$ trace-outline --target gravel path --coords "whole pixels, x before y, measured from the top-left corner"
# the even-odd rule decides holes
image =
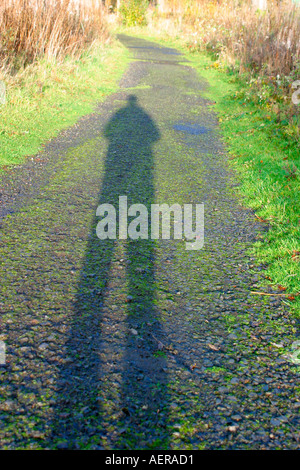
[[[135,58],[121,82],[119,92],[112,95],[91,114],[50,142],[44,152],[1,179],[1,191],[1,338],[7,345],[7,364],[1,368],[0,441],[3,449],[57,448],[65,449],[294,449],[299,447],[299,370],[286,355],[297,338],[298,326],[276,291],[265,297],[253,294],[265,269],[247,255],[248,248],[267,229],[243,206],[235,194],[237,179],[228,165],[226,153],[210,103],[201,96],[207,85],[177,51],[144,40],[121,36],[120,40],[131,50]],[[205,203],[205,245],[200,251],[187,251],[183,240],[99,240],[96,235],[96,208],[101,203],[117,204],[120,195],[128,195],[128,204],[141,203],[150,208],[151,203]]]

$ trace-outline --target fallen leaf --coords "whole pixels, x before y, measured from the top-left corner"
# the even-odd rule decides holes
[[[218,351],[219,351],[219,348],[214,345],[209,343],[208,346],[211,350]]]
[[[130,328],[131,333],[134,335],[138,335],[138,331],[137,330],[132,328],[131,330]]]
[[[228,426],[228,431],[232,432],[236,432],[237,430],[237,426]]]
[[[260,216],[255,215],[260,222],[265,223],[269,223],[269,221],[260,217]]]
[[[283,345],[281,344],[279,344],[271,342],[270,344],[277,348],[283,348]]]

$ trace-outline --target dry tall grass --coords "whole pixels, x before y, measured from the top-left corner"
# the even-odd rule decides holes
[[[289,0],[268,0],[266,11],[257,10],[249,0],[164,0],[164,16],[170,24],[177,22],[190,39],[193,46],[202,49],[213,51],[221,58],[226,58],[226,61],[239,67],[242,72],[246,69],[257,71],[263,70],[267,75],[288,75],[300,69],[300,7],[295,5]]]
[[[103,6],[101,0],[1,0],[0,7],[0,68],[14,70],[33,62],[43,56],[56,58],[67,55],[75,55],[91,44],[96,39],[103,39],[109,37],[105,25]]]

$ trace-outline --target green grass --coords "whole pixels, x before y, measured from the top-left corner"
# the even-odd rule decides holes
[[[117,42],[113,42],[107,46],[96,45],[78,59],[68,58],[61,62],[51,62],[44,60],[27,68],[12,78],[6,77],[7,91],[7,102],[4,106],[0,104],[0,168],[21,164],[27,156],[33,155],[40,151],[44,143],[55,136],[63,129],[72,125],[82,116],[92,112],[97,102],[103,101],[106,96],[116,90],[118,81],[124,72],[128,62],[129,55],[126,49]]]

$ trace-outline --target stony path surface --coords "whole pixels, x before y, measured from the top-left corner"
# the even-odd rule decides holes
[[[248,248],[263,230],[252,213],[243,207],[235,195],[236,179],[229,168],[214,112],[202,95],[207,86],[177,51],[142,40],[121,36],[121,40],[133,52],[135,59],[121,82],[119,92],[111,96],[90,115],[52,141],[41,155],[1,179],[1,339],[7,344],[7,365],[1,368],[0,437],[2,448],[139,449],[294,449],[299,447],[299,374],[296,367],[283,354],[297,338],[297,326],[279,296],[258,297],[251,293],[265,270],[246,254]],[[122,240],[100,241],[96,235],[96,208],[101,203],[112,203],[117,208],[119,195],[128,195],[128,204],[141,203],[149,207],[151,203],[205,203],[205,246],[199,251],[187,251],[182,240]]]

